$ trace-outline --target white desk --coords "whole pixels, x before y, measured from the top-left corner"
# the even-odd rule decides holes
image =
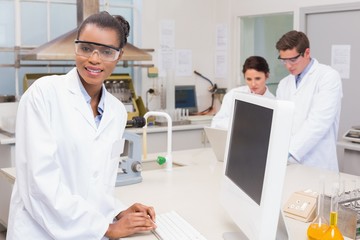
[[[185,151],[181,151],[174,153],[173,157],[175,162],[191,165],[191,166],[174,168],[171,173],[162,170],[146,171],[142,173],[143,179],[142,183],[120,187],[116,189],[116,196],[124,202],[130,205],[135,202],[140,202],[154,206],[156,211],[159,213],[175,210],[189,222],[209,240],[218,240],[222,239],[222,233],[230,231],[237,231],[238,229],[222,208],[220,203],[219,196],[223,163],[216,162],[213,152],[208,148]],[[330,186],[332,182],[338,180],[338,174],[298,165],[290,165],[287,169],[282,206],[294,191],[309,189],[313,189],[317,186],[319,173],[323,174]],[[285,220],[291,240],[307,240],[306,234],[308,223],[305,223],[285,217]],[[138,240],[157,239],[150,234],[139,234],[125,239]],[[353,179],[355,176],[343,174],[345,178]]]
[[[210,240],[221,240],[223,232],[232,231],[237,231],[238,229],[222,208],[219,199],[219,193],[223,164],[215,160],[215,156],[210,148],[203,148],[190,150],[173,152],[173,158],[174,162],[181,163],[189,166],[179,167],[175,167],[171,173],[164,170],[158,170],[144,171],[142,174],[143,182],[137,184],[119,187],[115,191],[115,196],[125,203],[130,205],[137,201],[145,204],[154,206],[156,211],[159,213],[175,210],[198,230]],[[318,182],[318,175],[321,174],[325,176],[329,186],[338,179],[338,174],[298,165],[289,165],[287,170],[283,195],[283,204],[294,191],[302,190],[316,187]],[[306,234],[308,223],[305,223],[285,217],[285,220],[291,240],[307,240]],[[150,233],[142,233],[123,239],[134,240],[138,240],[157,239]],[[13,181],[15,172],[13,168],[8,169],[1,169],[0,174],[4,177]],[[354,179],[355,175],[341,174],[347,179]],[[332,190],[327,187],[326,191]]]

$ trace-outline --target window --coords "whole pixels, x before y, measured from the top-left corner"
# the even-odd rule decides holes
[[[72,30],[77,27],[77,11],[76,0],[19,0],[19,7],[14,0],[0,0],[0,75],[2,76],[0,80],[0,95],[7,94],[5,95],[23,94],[23,79],[25,74],[30,73],[67,73],[73,66],[75,61],[58,61],[54,62],[44,61],[21,61],[19,66],[15,67],[16,55],[15,46],[20,45],[21,48],[31,48],[39,46],[59,36]],[[129,21],[131,28],[130,35],[128,41],[135,45],[134,38],[137,27],[134,22],[141,22],[136,20],[134,15],[139,16],[141,14],[133,14],[137,11],[141,11],[137,7],[141,6],[141,0],[102,0],[100,3],[100,11],[105,10],[114,15],[119,14],[125,17]],[[134,74],[134,69],[131,67],[125,68],[121,67],[117,67],[115,72],[120,73],[125,73]],[[16,12],[20,13],[20,28],[17,35]]]
[[[242,84],[245,84],[242,72],[242,65],[248,56],[257,55],[264,57],[268,62],[270,70],[270,77],[267,82],[270,91],[275,95],[277,86],[280,80],[288,74],[288,73],[282,64],[277,60],[278,54],[275,45],[279,38],[285,33],[293,29],[293,13],[284,13],[280,14],[275,14],[240,17],[240,64],[241,68],[239,71],[242,80]]]

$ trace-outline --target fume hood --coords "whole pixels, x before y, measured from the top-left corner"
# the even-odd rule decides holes
[[[73,30],[58,37],[49,42],[28,51],[22,51],[19,56],[20,60],[32,60],[55,61],[67,61],[74,60],[74,41],[76,38],[77,33],[77,29],[73,29]],[[99,12],[99,0],[77,0],[77,26],[79,26],[82,21],[92,14]],[[152,57],[149,53],[141,49],[140,49],[129,43],[128,43],[123,47],[124,52],[122,56],[121,61],[151,61]]]

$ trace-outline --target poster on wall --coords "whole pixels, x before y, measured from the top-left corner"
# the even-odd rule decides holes
[[[220,78],[225,78],[227,74],[227,55],[226,51],[217,50],[215,54],[215,77]]]
[[[215,60],[215,77],[218,78],[225,78],[227,75],[227,57],[228,40],[227,25],[223,24],[218,24],[216,27],[216,39]]]
[[[165,77],[167,72],[173,71],[175,68],[175,50],[173,49],[169,49],[163,48],[165,49],[160,49],[158,55],[158,60],[159,76],[161,77]]]
[[[173,49],[175,46],[175,21],[173,20],[162,20],[160,23],[160,48],[168,48]]]
[[[331,66],[338,71],[342,79],[349,79],[350,77],[350,61],[351,49],[351,45],[332,45],[331,54]]]
[[[166,77],[166,73],[169,73],[175,70],[175,21],[173,20],[162,20],[159,24],[159,31],[160,47],[158,57],[158,62],[159,76],[162,77]]]
[[[176,51],[176,76],[192,76],[192,52],[191,50],[183,49],[179,49],[177,50]]]

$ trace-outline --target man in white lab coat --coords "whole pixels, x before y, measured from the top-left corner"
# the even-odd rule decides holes
[[[277,98],[283,100],[289,100],[295,103],[295,109],[292,135],[289,150],[289,161],[320,168],[338,171],[338,164],[336,150],[336,144],[341,107],[342,89],[342,85],[340,76],[338,72],[329,66],[321,64],[315,59],[310,57],[310,46],[308,38],[304,33],[296,31],[290,31],[282,36],[277,43],[276,47],[279,52],[279,59],[284,65],[290,74],[280,81],[276,94]]]

